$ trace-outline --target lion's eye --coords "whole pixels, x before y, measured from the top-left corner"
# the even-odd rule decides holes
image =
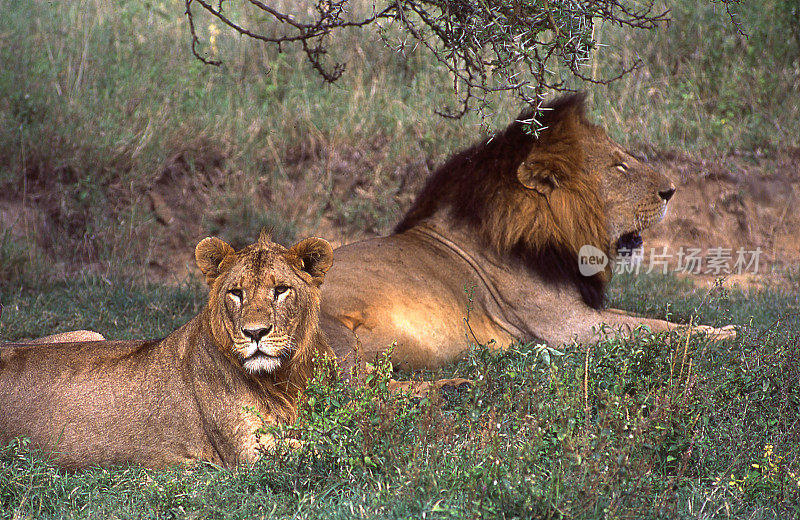
[[[286,293],[290,288],[289,286],[283,285],[278,285],[274,287],[274,297],[276,298],[282,294]]]
[[[228,291],[228,296],[236,302],[239,303],[243,300],[243,291],[240,289],[232,289]]]
[[[626,172],[629,168],[627,163],[623,162],[619,162],[621,163],[617,163],[615,166],[618,170],[622,172]]]

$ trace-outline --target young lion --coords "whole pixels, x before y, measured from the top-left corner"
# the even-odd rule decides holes
[[[36,446],[53,451],[59,464],[68,469],[131,463],[154,467],[203,460],[228,466],[257,459],[260,448],[269,447],[272,440],[255,434],[263,419],[272,424],[291,423],[296,419],[298,399],[312,373],[314,356],[332,353],[318,327],[321,282],[332,263],[332,248],[324,239],[308,238],[288,249],[272,242],[263,231],[257,242],[237,252],[219,238],[206,238],[196,246],[195,258],[210,287],[208,303],[198,316],[162,340],[143,341],[107,341],[4,345],[0,349],[0,443],[5,444],[13,437],[28,436]]]

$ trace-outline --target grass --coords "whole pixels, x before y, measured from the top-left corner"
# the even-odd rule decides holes
[[[663,5],[671,11],[670,29],[655,34],[622,32],[610,27],[600,27],[596,35],[599,41],[610,46],[601,49],[596,58],[598,75],[638,58],[644,63],[641,68],[608,89],[593,91],[593,99],[598,119],[604,123],[619,139],[639,141],[643,137],[658,148],[674,148],[712,153],[737,151],[762,153],[796,141],[797,130],[788,118],[785,125],[777,114],[785,110],[785,115],[796,120],[800,112],[797,94],[799,87],[795,72],[800,64],[800,16],[795,1],[774,0],[758,4],[744,3],[732,7],[744,33],[738,33],[721,6],[712,2],[706,3],[670,2]]]
[[[62,473],[21,441],[4,449],[0,458],[0,518],[256,518],[409,518],[787,518],[800,515],[800,450],[796,412],[800,404],[800,302],[794,290],[772,287],[753,294],[735,292],[706,294],[675,278],[644,276],[615,279],[611,292],[612,304],[627,310],[715,324],[745,324],[738,338],[717,345],[698,337],[687,341],[641,333],[637,339],[604,341],[591,347],[569,346],[560,351],[523,344],[501,353],[476,346],[461,362],[431,377],[457,375],[475,380],[474,389],[418,401],[386,393],[387,363],[362,386],[313,383],[303,418],[293,434],[305,440],[303,449],[271,452],[252,467],[230,471],[206,465],[162,471],[122,468]],[[146,288],[88,278],[71,285],[57,284],[2,295],[7,309],[0,331],[6,339],[31,335],[59,323],[70,329],[79,322],[121,338],[164,335],[197,311],[203,292],[196,286]]]
[[[518,111],[512,100],[501,100],[485,122],[475,115],[454,123],[433,114],[449,102],[446,77],[419,51],[404,59],[388,51],[370,33],[345,33],[331,41],[349,70],[336,86],[323,85],[294,48],[280,54],[222,31],[215,42],[224,67],[207,68],[191,58],[182,2],[16,2],[0,0],[0,204],[22,203],[34,228],[5,223],[0,231],[0,339],[9,340],[86,327],[120,339],[163,336],[198,312],[205,290],[179,272],[177,285],[153,284],[149,263],[188,252],[201,237],[216,233],[232,243],[247,241],[265,224],[284,242],[328,228],[352,237],[389,231],[429,172],[449,154],[482,136],[481,123],[503,127]],[[524,344],[503,353],[477,348],[442,374],[474,378],[475,389],[441,399],[413,401],[385,393],[385,370],[364,387],[313,386],[299,434],[308,441],[301,451],[272,453],[253,467],[230,471],[208,466],[157,471],[129,468],[63,473],[22,442],[1,449],[0,518],[411,518],[787,518],[800,516],[797,410],[800,406],[800,304],[797,293],[779,285],[748,293],[716,290],[708,294],[672,277],[616,278],[610,294],[612,304],[641,314],[707,324],[741,324],[740,337],[716,346],[696,337],[687,343],[643,334],[637,341],[612,341],[555,351]],[[800,146],[798,10],[791,0],[776,0],[736,6],[748,38],[736,34],[718,5],[671,1],[673,24],[656,32],[627,33],[607,25],[595,31],[603,47],[593,62],[597,76],[638,55],[644,67],[606,88],[576,85],[590,91],[593,117],[625,145],[677,149],[704,156],[735,152],[758,157],[779,148]],[[208,36],[210,20],[197,17],[200,34]]]
[[[127,339],[164,337],[200,311],[206,293],[197,281],[187,282],[174,288],[158,285],[142,286],[130,280],[118,279],[112,282],[107,279],[86,276],[70,283],[65,282],[34,284],[26,288],[1,289],[0,296],[4,304],[0,331],[2,341],[41,336],[56,331],[84,328],[108,332],[108,339]]]

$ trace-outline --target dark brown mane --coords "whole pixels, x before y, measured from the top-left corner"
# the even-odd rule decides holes
[[[433,173],[410,209],[395,229],[395,233],[402,233],[438,213],[447,212],[456,224],[475,230],[485,243],[499,254],[512,256],[524,262],[527,267],[544,275],[546,280],[564,280],[575,283],[587,305],[597,308],[603,305],[605,284],[611,274],[607,271],[591,277],[583,277],[578,271],[578,249],[587,243],[608,252],[610,248],[603,205],[599,197],[599,181],[584,171],[584,155],[582,139],[595,128],[585,117],[584,94],[573,94],[557,100],[538,113],[538,120],[546,128],[536,137],[520,122],[530,118],[531,112],[524,112],[502,132],[452,156],[447,162]],[[546,196],[524,188],[517,179],[517,170],[524,161],[551,173],[555,188]]]

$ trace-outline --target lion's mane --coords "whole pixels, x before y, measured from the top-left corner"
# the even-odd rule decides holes
[[[584,301],[593,308],[603,307],[605,284],[610,278],[610,268],[592,277],[581,276],[578,270],[578,251],[584,244],[592,245],[611,255],[611,248],[604,205],[600,197],[600,179],[584,169],[584,141],[591,138],[596,127],[585,118],[584,95],[576,94],[560,99],[540,112],[538,120],[544,128],[536,137],[524,122],[532,117],[530,112],[525,112],[502,132],[477,144],[453,157],[432,174],[412,207],[395,229],[397,234],[411,228],[441,209],[448,210],[456,223],[474,230],[487,246],[492,248],[500,255],[514,257],[549,280],[565,281],[577,285]],[[551,171],[560,188],[545,195],[527,190],[518,182],[516,174],[521,163],[532,153],[537,166]]]

